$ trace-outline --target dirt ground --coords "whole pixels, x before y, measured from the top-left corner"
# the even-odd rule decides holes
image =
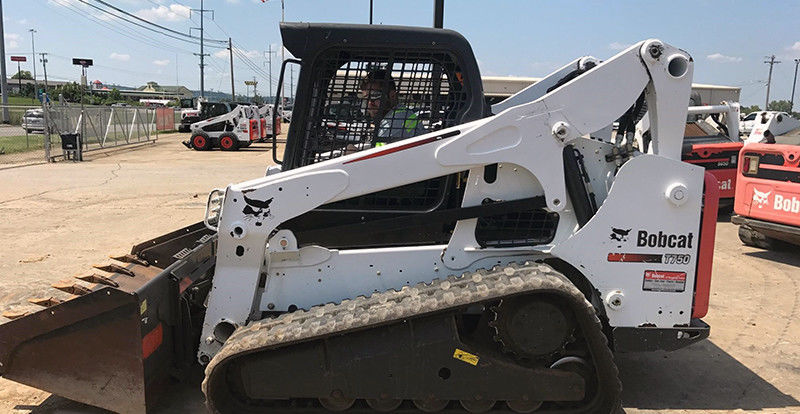
[[[109,254],[127,253],[132,245],[202,219],[206,196],[211,189],[263,175],[272,158],[268,147],[263,144],[234,152],[198,152],[186,150],[179,142],[183,135],[161,136],[158,142],[136,148],[89,155],[85,163],[68,162],[0,170],[0,231],[7,243],[0,251],[0,310],[25,310],[28,297],[54,296],[50,283],[87,272],[92,264],[105,263]],[[722,217],[718,225],[710,310],[705,320],[712,326],[710,339],[679,351],[669,353],[617,354],[616,359],[624,386],[623,403],[626,413],[745,412],[800,413],[800,317],[799,312],[800,254],[796,251],[769,252],[742,246],[728,217]],[[0,413],[100,413],[105,412],[11,382],[0,379]],[[197,377],[176,388],[157,412],[203,412],[203,405]]]

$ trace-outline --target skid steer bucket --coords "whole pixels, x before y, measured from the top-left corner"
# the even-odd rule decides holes
[[[213,251],[216,238],[211,236],[209,231],[194,225],[136,246],[132,254],[116,257],[112,263],[96,267],[91,274],[75,277],[81,281],[65,281],[54,284],[55,288],[73,295],[72,299],[45,298],[29,299],[31,303],[46,307],[33,313],[3,315],[14,319],[0,326],[0,376],[77,401],[121,413],[143,413],[153,405],[171,375],[176,374],[182,365],[193,359],[192,347],[197,343],[186,313],[189,307],[184,292],[198,280],[209,276],[213,269]],[[173,251],[173,255],[164,255],[164,248]]]

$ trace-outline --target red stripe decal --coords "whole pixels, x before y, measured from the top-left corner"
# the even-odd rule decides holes
[[[369,159],[380,157],[386,155],[404,150],[426,144],[437,140],[441,138],[441,136],[437,136],[418,141],[383,150],[348,161],[342,164],[347,164]]]
[[[694,300],[693,304],[692,313],[692,318],[699,318],[705,316],[708,310],[715,237],[719,198],[719,192],[717,179],[711,174],[706,171],[705,178],[705,190],[700,237],[695,284]]]
[[[662,263],[662,254],[647,254],[625,253],[609,253],[607,257],[607,262],[626,262],[649,263]]]
[[[149,357],[162,343],[163,339],[163,328],[161,322],[155,328],[143,337],[142,342],[142,358],[145,359]]]

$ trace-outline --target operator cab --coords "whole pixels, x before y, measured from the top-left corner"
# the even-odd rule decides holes
[[[309,165],[490,116],[490,108],[485,102],[479,69],[470,45],[462,35],[450,30],[418,27],[330,24],[282,23],[281,30],[285,46],[295,58],[285,61],[280,75],[282,80],[288,64],[300,64],[293,115],[282,160],[277,157],[277,146],[273,140],[273,156],[285,171]],[[455,211],[460,209],[468,173],[464,171],[324,205],[283,224],[295,234],[300,245],[318,244],[333,248],[406,246],[447,243],[457,220]],[[476,228],[476,239],[485,246],[544,244],[553,239],[558,221],[558,214],[527,206],[510,212],[480,214]],[[376,97],[364,88],[365,80],[374,79],[376,75],[390,85],[381,93],[394,92],[394,98],[378,120],[367,100]],[[406,222],[402,228],[389,223],[398,219]],[[398,171],[384,171],[385,174],[401,173],[406,166],[398,166]]]

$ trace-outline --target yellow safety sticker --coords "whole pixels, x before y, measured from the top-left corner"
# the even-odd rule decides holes
[[[476,366],[479,360],[478,356],[456,348],[452,358],[454,358],[475,366]]]
[[[142,301],[140,305],[140,315],[143,315],[147,310],[147,301],[146,299]]]

